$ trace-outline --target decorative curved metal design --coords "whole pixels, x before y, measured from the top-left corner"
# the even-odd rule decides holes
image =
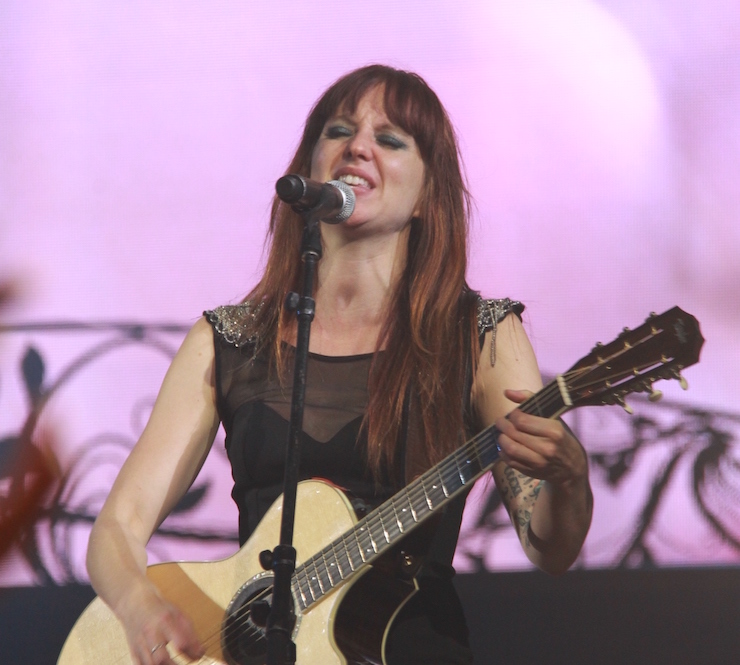
[[[188,328],[179,324],[101,323],[76,323],[59,322],[0,327],[5,336],[42,338],[44,346],[35,341],[23,349],[19,360],[21,389],[27,398],[28,410],[23,414],[17,414],[19,426],[0,440],[0,490],[0,519],[15,547],[11,554],[31,571],[36,584],[61,584],[86,580],[84,557],[89,530],[116,474],[142,430],[165,368],[169,364]],[[215,476],[205,470],[152,539],[150,549],[159,560],[176,558],[173,542],[191,544],[183,550],[197,550],[197,543],[217,543],[218,555],[224,556],[237,547],[236,522],[230,519],[223,528],[213,528],[213,517],[194,520],[192,516],[202,509],[217,483],[229,478]],[[117,354],[133,350],[136,355],[151,351],[161,361],[157,377],[156,367],[144,381],[144,391],[119,402],[117,393],[125,377],[111,377],[110,386],[98,386],[78,381],[91,368],[104,364]],[[99,420],[102,414],[95,412],[83,416],[91,434],[73,441],[57,431],[56,417],[47,415],[58,399],[85,405],[99,389],[107,390],[115,409],[128,416],[129,427],[124,429]],[[54,356],[56,335],[72,336],[75,350],[51,380],[47,368]],[[217,443],[210,458],[221,458],[221,467],[227,465],[223,447]],[[0,388],[8,384],[9,368],[3,367]],[[38,491],[38,479],[44,480],[43,492]],[[90,336],[102,338],[90,343]],[[0,584],[13,581],[0,579]]]

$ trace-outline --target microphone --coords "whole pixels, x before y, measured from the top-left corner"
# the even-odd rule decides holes
[[[354,211],[355,201],[355,194],[351,187],[343,182],[335,180],[325,183],[321,183],[293,173],[282,177],[276,182],[276,191],[279,198],[290,205],[298,212],[311,211],[326,223],[337,224],[347,220]]]

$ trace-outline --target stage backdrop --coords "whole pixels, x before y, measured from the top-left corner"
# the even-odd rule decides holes
[[[730,0],[678,3],[668,0],[375,1],[371,3],[201,1],[6,0],[0,4],[0,281],[4,284],[0,344],[0,494],[6,520],[27,517],[0,565],[0,585],[85,582],[84,555],[89,529],[122,461],[141,431],[165,370],[184,333],[205,308],[239,301],[261,270],[265,232],[274,183],[284,172],[310,107],[322,90],[340,75],[362,64],[381,62],[418,71],[439,94],[456,125],[475,205],[469,283],[488,297],[513,297],[526,303],[525,323],[546,376],[562,372],[593,347],[642,322],[649,313],[677,305],[699,317],[706,341],[700,364],[684,372],[691,390],[663,382],[664,402],[632,398],[635,416],[615,407],[580,410],[570,420],[589,452],[596,503],[593,527],[577,565],[584,567],[706,565],[740,563],[740,380],[740,39],[740,5]],[[150,560],[219,558],[234,551],[236,516],[229,497],[231,481],[221,436],[192,490],[152,540]],[[477,486],[468,506],[455,564],[461,572],[527,568],[490,482]],[[52,469],[53,482],[45,486],[43,469]]]

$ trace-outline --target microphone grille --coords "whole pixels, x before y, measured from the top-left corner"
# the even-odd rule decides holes
[[[350,217],[354,210],[355,204],[355,194],[351,187],[342,181],[337,180],[333,180],[326,183],[333,186],[342,192],[344,196],[344,203],[340,211],[333,217],[323,220],[332,223],[339,223],[345,221]]]

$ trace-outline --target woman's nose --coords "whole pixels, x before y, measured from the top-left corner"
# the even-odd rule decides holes
[[[366,160],[371,158],[372,138],[366,132],[358,131],[347,141],[345,149],[345,157]]]

